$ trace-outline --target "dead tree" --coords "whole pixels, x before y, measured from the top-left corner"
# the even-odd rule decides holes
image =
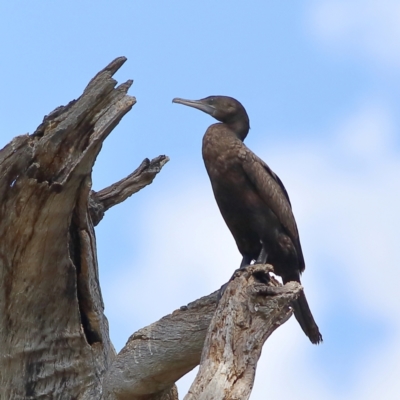
[[[230,282],[218,306],[216,292],[197,300],[133,334],[122,351],[117,355],[111,343],[99,282],[94,226],[100,222],[106,211],[150,183],[168,160],[165,155],[146,160],[128,177],[99,192],[91,191],[91,171],[104,140],[135,103],[135,98],[126,94],[133,81],[118,85],[112,77],[127,59],[120,56],[93,78],[79,98],[47,115],[33,134],[16,137],[0,151],[0,399],[177,399],[175,381],[201,362],[200,371],[185,399],[247,399],[250,395],[257,363],[263,343],[271,333],[291,316],[290,304],[302,288],[295,283],[282,286],[269,276],[270,266],[258,265],[236,273],[237,277]]]

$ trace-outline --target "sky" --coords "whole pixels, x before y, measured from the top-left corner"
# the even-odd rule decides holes
[[[302,281],[312,310],[325,340],[321,346],[311,345],[293,318],[274,332],[263,347],[251,400],[292,399],[357,400],[398,399],[400,391],[399,245],[400,163],[400,3],[396,0],[365,0],[241,1],[103,1],[4,1],[0,5],[0,46],[1,52],[0,147],[17,135],[35,131],[45,114],[79,96],[91,78],[114,58],[125,55],[128,60],[115,77],[121,83],[129,79],[135,80],[130,92],[138,102],[107,139],[93,169],[93,188],[98,191],[132,172],[144,158],[167,154],[171,159],[151,185],[108,212],[96,230],[101,284],[113,344],[119,351],[132,333],[176,309],[219,288],[239,265],[241,257],[215,203],[201,155],[201,138],[213,118],[196,110],[170,103],[173,97],[196,99],[218,94],[229,95],[241,101],[250,116],[251,130],[246,142],[282,179],[290,196],[307,265]],[[194,371],[177,382],[182,399],[194,375]]]

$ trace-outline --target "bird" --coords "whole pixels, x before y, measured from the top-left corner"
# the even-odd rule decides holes
[[[281,180],[266,163],[248,148],[243,142],[248,134],[250,127],[249,117],[243,105],[232,97],[215,95],[198,100],[174,98],[173,103],[189,106],[207,113],[218,121],[207,128],[202,141],[202,154],[206,169],[209,176],[215,199],[224,220],[235,240],[242,257],[240,268],[244,268],[253,262],[268,263],[273,266],[275,274],[280,276],[284,284],[291,281],[301,283],[300,276],[305,269],[305,264],[297,226],[288,194]],[[300,295],[291,305],[295,316],[304,332],[313,344],[322,343],[322,336],[310,310],[304,291]]]

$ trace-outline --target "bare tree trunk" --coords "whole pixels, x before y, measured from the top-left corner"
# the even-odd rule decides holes
[[[252,267],[231,282],[214,315],[217,304],[216,292],[196,301],[132,335],[124,349],[117,356],[111,342],[99,284],[94,225],[98,224],[106,211],[150,183],[168,160],[164,155],[151,160],[145,159],[138,169],[124,179],[98,192],[91,191],[91,170],[104,140],[137,100],[126,94],[133,81],[117,86],[112,76],[127,59],[120,56],[95,76],[79,98],[49,114],[33,134],[15,137],[0,153],[0,399],[178,399],[175,381],[199,364],[203,352],[200,372],[186,399],[202,399],[247,398],[250,393],[257,361],[263,344],[270,333],[290,316],[289,302],[298,294],[299,286],[280,286],[266,276],[269,267]]]
[[[100,398],[102,377],[114,358],[115,352],[109,338],[108,322],[103,313],[104,308],[99,285],[95,235],[88,209],[92,167],[106,137],[135,103],[135,99],[125,94],[133,82],[129,81],[116,88],[112,76],[124,62],[125,58],[118,58],[92,80],[79,99],[57,109],[47,116],[34,134],[17,137],[0,152],[0,194],[1,198],[0,249],[0,312],[1,369],[0,397],[5,399],[20,398]],[[141,174],[149,171],[148,161],[142,168]],[[100,202],[106,210],[110,205],[100,197]]]

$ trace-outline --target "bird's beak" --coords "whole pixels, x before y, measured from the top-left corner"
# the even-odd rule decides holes
[[[212,116],[214,116],[213,115],[215,111],[215,107],[211,105],[204,103],[203,100],[190,100],[178,98],[175,98],[171,101],[174,103],[181,104],[198,109]]]

